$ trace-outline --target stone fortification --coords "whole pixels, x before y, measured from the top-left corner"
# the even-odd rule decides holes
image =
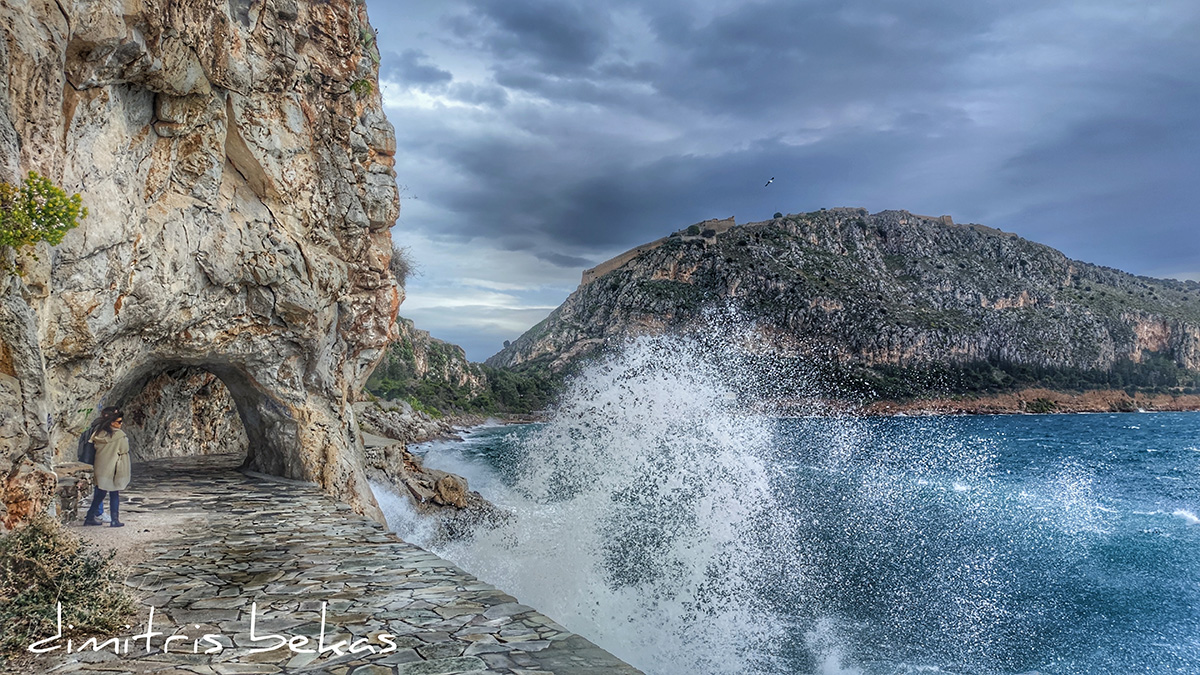
[[[7,477],[4,516],[11,524],[40,507],[56,461],[73,459],[77,432],[98,405],[148,405],[143,390],[179,397],[212,375],[229,391],[204,414],[237,415],[246,435],[246,469],[316,482],[361,512],[379,516],[364,476],[362,445],[351,404],[393,332],[401,292],[387,271],[398,198],[392,166],[396,143],[378,94],[378,53],[363,3],[352,0],[144,0],[135,3],[70,0],[0,0],[0,180],[13,182],[32,169],[81,196],[91,214],[57,246],[19,257],[24,276],[0,278],[0,477]],[[137,439],[144,448],[169,441],[153,428]],[[163,381],[163,374],[182,377],[182,385]]]

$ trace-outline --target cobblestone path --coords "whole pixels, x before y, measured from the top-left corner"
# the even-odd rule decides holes
[[[34,672],[75,673],[161,673],[167,675],[304,672],[344,675],[532,674],[552,672],[560,675],[631,674],[640,672],[499,590],[463,572],[445,560],[405,542],[312,487],[245,476],[233,470],[237,460],[230,457],[193,457],[161,460],[138,465],[121,514],[128,527],[138,527],[138,515],[171,509],[191,518],[182,531],[147,544],[148,560],[137,565],[129,579],[142,604],[133,626],[102,650],[64,655],[66,646],[26,664]],[[150,607],[154,607],[154,632],[147,652],[146,627]]]

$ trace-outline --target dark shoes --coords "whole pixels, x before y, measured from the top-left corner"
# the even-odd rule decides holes
[[[99,526],[103,524],[89,517],[83,523],[84,526]]]
[[[119,527],[123,527],[125,523],[122,523],[114,519],[109,526],[114,528]]]

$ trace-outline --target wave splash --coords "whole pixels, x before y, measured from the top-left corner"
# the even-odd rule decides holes
[[[404,503],[377,492],[390,524],[407,540],[434,551],[652,675],[750,673],[1020,672],[1051,660],[1065,646],[1079,641],[1071,622],[1087,600],[1069,585],[1089,568],[1091,548],[1110,537],[1113,511],[1105,507],[1092,469],[1065,459],[1018,479],[998,470],[994,438],[961,433],[953,420],[867,420],[827,415],[780,419],[746,413],[745,392],[773,376],[768,367],[705,342],[679,337],[643,337],[572,379],[547,424],[504,437],[512,444],[498,461],[470,454],[469,443],[441,448],[431,464],[464,475],[496,505],[514,514],[504,526],[478,531],[468,540],[436,542]]]
[[[758,419],[734,412],[735,396],[700,344],[681,338],[641,338],[571,381],[550,421],[518,444],[516,479],[489,499],[516,515],[508,526],[476,534],[472,540],[437,546],[416,530],[398,532],[418,545],[435,545],[437,552],[623,658],[651,673],[735,673],[780,672],[771,662],[786,629],[761,589],[782,584],[802,586],[788,514],[779,510],[772,480],[775,446],[772,430]],[[387,503],[385,509],[395,512],[400,505]]]

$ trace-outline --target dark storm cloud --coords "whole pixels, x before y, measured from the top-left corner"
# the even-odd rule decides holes
[[[551,271],[588,265],[702,219],[735,215],[740,222],[835,205],[902,209],[991,225],[1061,249],[1070,256],[1145,274],[1200,275],[1200,232],[1190,211],[1200,174],[1200,7],[1192,0],[1066,2],[1062,0],[894,1],[872,0],[618,0],[607,4],[548,0],[457,0],[415,5],[402,17],[394,4],[368,0],[381,45],[397,45],[382,57],[384,78],[425,92],[420,100],[397,97],[388,113],[397,129],[397,172],[429,208],[425,220],[402,218],[402,225],[444,239],[514,253]]]
[[[800,102],[820,106],[860,97],[885,98],[893,92],[940,90],[952,85],[964,48],[989,28],[994,14],[987,3],[906,2],[902,3],[790,2],[748,3],[697,27],[681,12],[661,14],[652,19],[657,35],[672,52],[655,83],[661,92],[715,110],[743,110],[749,107],[779,108]]]
[[[493,67],[501,85],[540,93],[551,100],[596,102],[603,98],[595,89],[626,81],[651,83],[659,96],[714,111],[754,116],[756,108],[772,110],[800,103],[827,106],[860,97],[886,99],[890,93],[952,88],[961,59],[992,26],[1002,5],[988,2],[972,3],[918,2],[895,3],[783,1],[748,3],[708,19],[698,18],[692,4],[646,3],[637,8],[652,28],[663,56],[656,60],[631,57],[611,48],[617,26],[597,7],[539,0],[515,0],[511,2],[480,4],[473,15],[453,19],[460,33],[471,35],[494,56]]]
[[[450,72],[424,62],[428,60],[428,55],[419,49],[408,49],[401,53],[389,52],[385,51],[381,56],[381,63],[380,74],[381,79],[396,81],[402,83],[416,86],[429,85],[437,85],[449,83],[454,77]]]
[[[458,25],[470,26],[497,58],[526,61],[542,72],[563,73],[589,68],[604,52],[608,43],[607,31],[609,27],[603,4],[557,0],[522,0],[495,2],[485,0],[476,4],[475,9],[479,16],[488,20],[481,28],[479,23],[461,20]]]
[[[1195,221],[1190,198],[1200,181],[1200,166],[1196,153],[1200,145],[1200,132],[1159,118],[1123,116],[1112,118],[1090,118],[1010,159],[998,177],[1006,181],[996,189],[1008,189],[1014,202],[1028,204],[1017,213],[1003,219],[1026,236],[1070,252],[1076,257],[1117,266],[1132,264],[1114,261],[1114,252],[1129,261],[1136,261],[1137,270],[1147,274],[1176,274],[1196,269],[1200,244],[1200,228],[1189,225]]]

